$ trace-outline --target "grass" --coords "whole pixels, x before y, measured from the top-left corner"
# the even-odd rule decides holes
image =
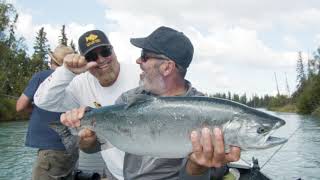
[[[274,107],[268,108],[268,110],[280,112],[284,112],[297,113],[297,108],[295,104],[287,104],[287,105],[280,107]]]

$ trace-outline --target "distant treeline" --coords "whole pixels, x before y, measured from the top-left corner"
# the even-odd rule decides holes
[[[246,94],[241,95],[235,94],[231,94],[231,92],[226,93],[222,93],[210,94],[209,97],[215,97],[222,98],[234,101],[247,105],[251,107],[258,108],[272,107],[277,106],[282,106],[288,103],[288,99],[289,99],[286,95],[282,95],[278,97],[277,97],[266,95],[262,97],[260,97],[256,95],[249,97],[248,98]]]
[[[320,47],[313,53],[313,57],[307,60],[307,66],[305,69],[303,62],[301,52],[298,52],[296,69],[297,75],[297,80],[296,91],[291,94],[293,95],[285,95],[277,94],[276,96],[272,96],[266,95],[262,97],[256,96],[251,97],[247,97],[246,94],[241,95],[228,93],[218,93],[209,95],[209,96],[223,98],[231,100],[245,104],[252,107],[259,108],[266,108],[270,110],[292,112],[296,112],[302,114],[313,114],[320,118]]]
[[[34,73],[49,68],[47,63],[48,57],[48,53],[50,50],[47,38],[46,37],[46,33],[43,27],[35,34],[36,39],[33,46],[34,52],[31,56],[28,55],[26,46],[23,37],[17,37],[16,32],[16,23],[19,17],[19,16],[12,4],[7,3],[4,1],[0,0],[0,87],[0,121],[26,118],[26,115],[16,114],[15,107],[16,98],[19,97]],[[67,45],[68,41],[65,32],[65,27],[63,24],[61,31],[61,36],[57,37],[60,43]],[[75,49],[72,40],[69,45]]]

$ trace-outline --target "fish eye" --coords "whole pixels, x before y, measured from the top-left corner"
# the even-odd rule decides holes
[[[263,127],[259,127],[257,130],[258,135],[259,134],[262,134],[266,132],[266,129]]]

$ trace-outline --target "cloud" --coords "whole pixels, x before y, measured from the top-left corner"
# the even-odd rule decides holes
[[[297,28],[302,29],[309,27],[317,28],[318,24],[318,19],[320,19],[320,9],[317,9],[313,7],[312,7],[305,9],[301,9],[297,11],[295,11],[288,13],[282,13],[279,19],[282,20],[280,21],[286,25],[284,26],[290,27],[292,31],[293,30],[297,30]],[[319,8],[319,3],[318,6]]]
[[[199,32],[195,32],[196,36],[192,36],[197,48],[197,59],[212,59],[215,63],[222,64],[230,64],[244,66],[252,66],[260,68],[272,68],[284,66],[288,67],[292,65],[292,56],[290,56],[290,52],[276,52],[271,48],[266,45],[263,41],[258,38],[256,31],[245,29],[238,27],[231,29],[225,29],[218,31],[214,33],[210,33],[203,35]]]
[[[118,59],[123,62],[134,63],[139,56],[139,49],[131,45],[129,41],[131,37],[144,37],[148,35],[156,28],[162,25],[169,26],[183,32],[190,38],[194,45],[195,51],[193,63],[188,73],[188,78],[194,81],[198,86],[208,90],[224,91],[234,89],[241,91],[247,91],[249,87],[264,94],[269,86],[274,86],[272,78],[274,72],[281,72],[288,71],[288,76],[293,78],[297,55],[296,50],[300,46],[300,40],[297,34],[302,28],[318,30],[317,21],[320,17],[319,8],[319,2],[311,0],[306,3],[305,1],[291,0],[278,1],[274,0],[259,2],[250,0],[236,1],[229,0],[221,1],[202,0],[196,3],[190,0],[181,0],[171,1],[167,0],[150,2],[146,0],[129,1],[105,0],[98,0],[105,4],[105,22],[101,22],[117,53]],[[20,22],[20,32],[30,41],[34,39],[35,34],[40,27],[45,27],[52,48],[57,42],[62,24],[33,24],[32,16],[25,13],[22,17],[24,22]],[[87,30],[95,28],[95,24],[81,24],[81,22],[66,23],[67,36],[76,41],[81,34]],[[268,38],[273,36],[274,32],[279,33],[272,40]],[[249,84],[262,84],[253,87]],[[214,88],[207,83],[214,83]],[[283,33],[289,29],[291,33]],[[252,77],[251,71],[256,74]],[[296,4],[289,7],[288,4]],[[320,34],[317,38],[320,42]],[[285,46],[279,49],[281,45]]]
[[[295,37],[291,35],[286,35],[284,37],[283,36],[284,46],[288,48],[289,49],[296,50],[296,51],[300,48],[299,43]]]
[[[301,23],[305,25],[317,23],[317,18],[311,18],[314,17],[319,17],[319,8],[320,2],[313,0],[299,1],[301,0],[287,0],[279,1],[275,0],[263,1],[244,0],[240,1],[228,0],[222,1],[202,0],[195,3],[193,0],[182,0],[168,1],[170,0],[156,1],[151,3],[147,0],[126,1],[126,2],[114,0],[101,0],[111,11],[124,12],[129,12],[139,17],[150,16],[161,17],[170,24],[175,24],[180,26],[193,25],[201,29],[202,31],[209,27],[226,27],[239,26],[251,29],[266,29],[274,27],[276,25],[285,25],[289,23],[292,25]],[[136,19],[137,22],[142,19]]]
[[[16,25],[17,31],[18,34],[23,36],[24,38],[29,39],[34,35],[34,28],[32,22],[32,16],[29,14],[25,14],[27,13],[20,12],[19,15],[18,20]]]
[[[12,4],[16,4],[16,0],[6,0],[6,2]]]
[[[232,87],[232,80],[228,77],[224,68],[225,67],[215,64],[210,63],[212,62],[206,61],[202,61],[204,62],[196,63],[192,63],[188,71],[186,78],[192,82],[193,86],[199,88],[200,91],[212,93],[215,92],[222,92]]]
[[[51,49],[53,49],[58,45],[58,41],[59,37],[61,34],[62,24],[34,24],[32,19],[32,15],[23,12],[19,12],[19,17],[17,23],[17,34],[25,38],[28,47],[33,47],[34,41],[35,43],[35,38],[40,29],[40,28],[44,27],[44,31],[47,33],[46,36],[51,47]],[[68,39],[68,43],[70,43],[72,39],[73,41],[77,46],[77,41],[80,36],[85,32],[89,30],[95,29],[95,26],[92,24],[81,24],[74,22],[73,23],[67,24],[65,28]],[[33,51],[31,52],[30,50],[29,54],[33,53]]]

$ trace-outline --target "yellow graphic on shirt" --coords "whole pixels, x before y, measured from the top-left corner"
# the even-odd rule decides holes
[[[95,101],[94,104],[95,107],[98,108],[102,107],[101,104]]]
[[[98,36],[94,34],[90,34],[89,36],[85,37],[86,41],[86,46],[88,47],[96,43],[102,42],[101,41]]]

